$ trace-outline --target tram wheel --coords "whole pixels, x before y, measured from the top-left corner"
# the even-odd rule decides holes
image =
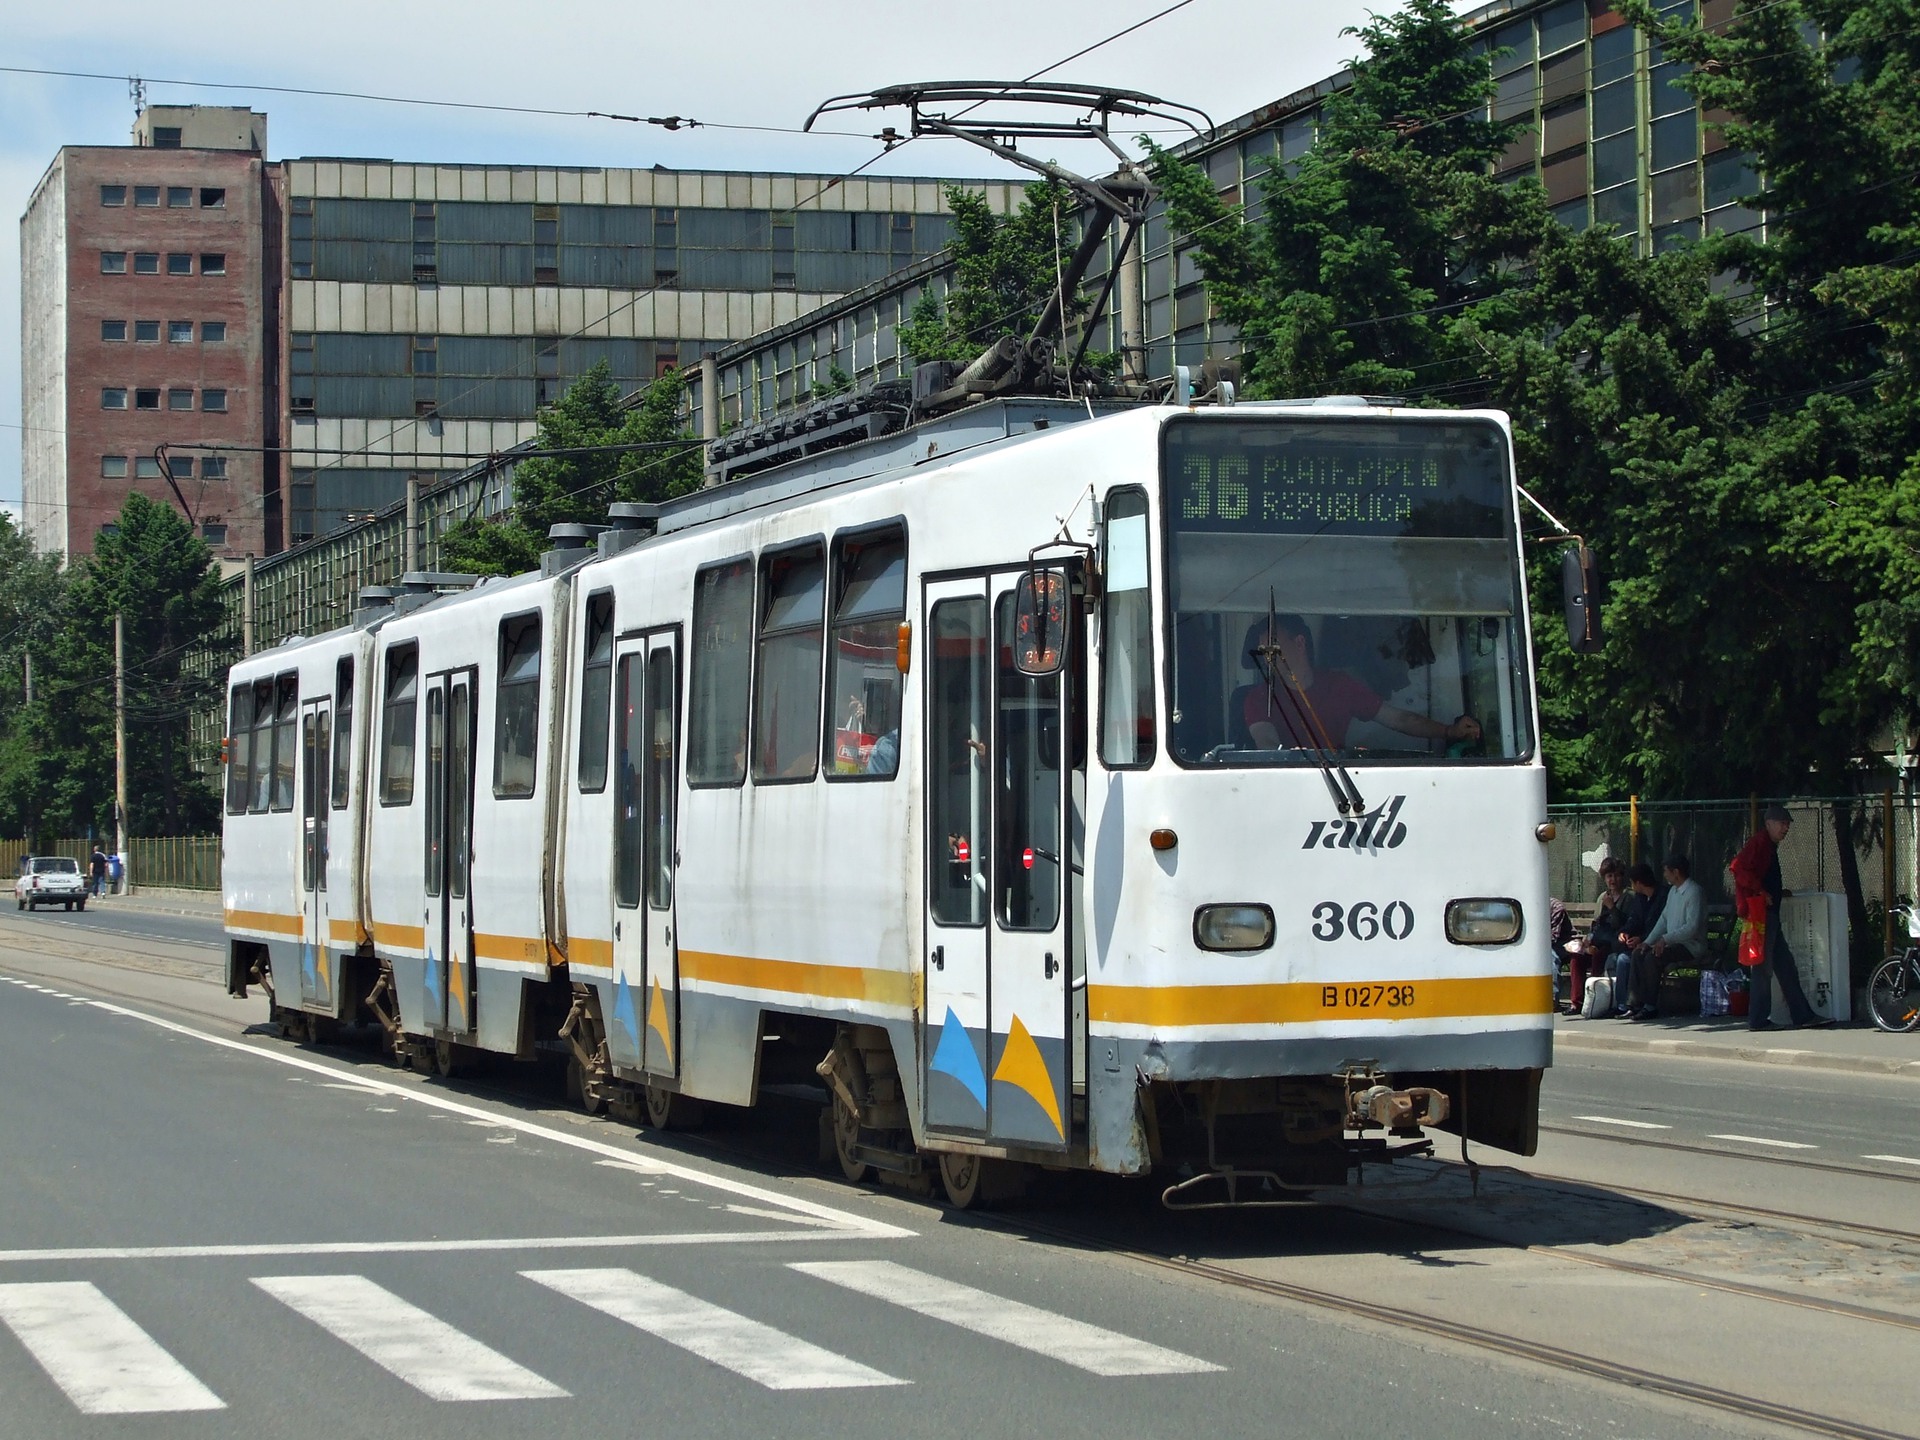
[[[453,1042],[443,1039],[435,1039],[433,1057],[435,1071],[441,1078],[449,1078],[458,1073],[463,1066],[459,1047]]]
[[[598,1115],[605,1108],[606,1096],[603,1090],[587,1073],[580,1061],[575,1057],[568,1060],[568,1096],[588,1115]]]
[[[704,1118],[704,1106],[697,1100],[654,1085],[645,1085],[644,1090],[644,1103],[646,1122],[651,1128],[663,1130],[688,1130],[698,1128]]]
[[[987,1209],[1006,1201],[1015,1200],[1025,1193],[1031,1172],[1027,1165],[965,1153],[941,1152],[938,1157],[940,1180],[948,1202],[955,1209]]]
[[[858,1119],[854,1112],[836,1097],[831,1109],[833,1142],[835,1154],[843,1174],[848,1181],[859,1184],[871,1176],[872,1168],[867,1162],[857,1157],[854,1150],[858,1137]]]

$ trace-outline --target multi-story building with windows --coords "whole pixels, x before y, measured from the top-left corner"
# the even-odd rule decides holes
[[[322,534],[402,498],[410,475],[428,484],[533,435],[537,410],[600,359],[631,389],[943,250],[951,228],[938,180],[645,170],[412,165],[370,160],[295,159],[284,163],[289,544]],[[970,181],[998,212],[1018,201],[1019,183]]]
[[[26,528],[41,550],[85,555],[134,490],[170,506],[184,506],[216,554],[232,557],[264,550],[279,484],[273,446],[279,411],[269,336],[280,272],[263,116],[244,109],[153,106],[138,116],[131,146],[62,148],[40,181],[22,220],[23,497]]]

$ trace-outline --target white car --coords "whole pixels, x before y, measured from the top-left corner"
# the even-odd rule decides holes
[[[17,908],[24,910],[37,908],[44,904],[63,904],[67,910],[86,909],[87,883],[78,861],[69,856],[26,856],[20,860],[20,872],[15,884]]]

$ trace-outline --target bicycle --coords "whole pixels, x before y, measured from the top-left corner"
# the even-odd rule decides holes
[[[1908,946],[1903,953],[1891,956],[1873,971],[1868,988],[1868,1007],[1876,1026],[1887,1032],[1904,1033],[1920,1028],[1920,915],[1910,905],[1895,908],[1893,914],[1904,917],[1908,934],[1916,943]]]

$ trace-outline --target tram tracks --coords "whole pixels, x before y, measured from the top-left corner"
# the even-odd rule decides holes
[[[1625,1135],[1547,1123],[1539,1123],[1539,1131],[1624,1146],[1655,1149],[1740,1161],[1760,1163],[1910,1184],[1920,1184],[1920,1171],[1908,1173],[1813,1159],[1803,1153],[1771,1154],[1750,1150],[1737,1150],[1637,1135]]]

